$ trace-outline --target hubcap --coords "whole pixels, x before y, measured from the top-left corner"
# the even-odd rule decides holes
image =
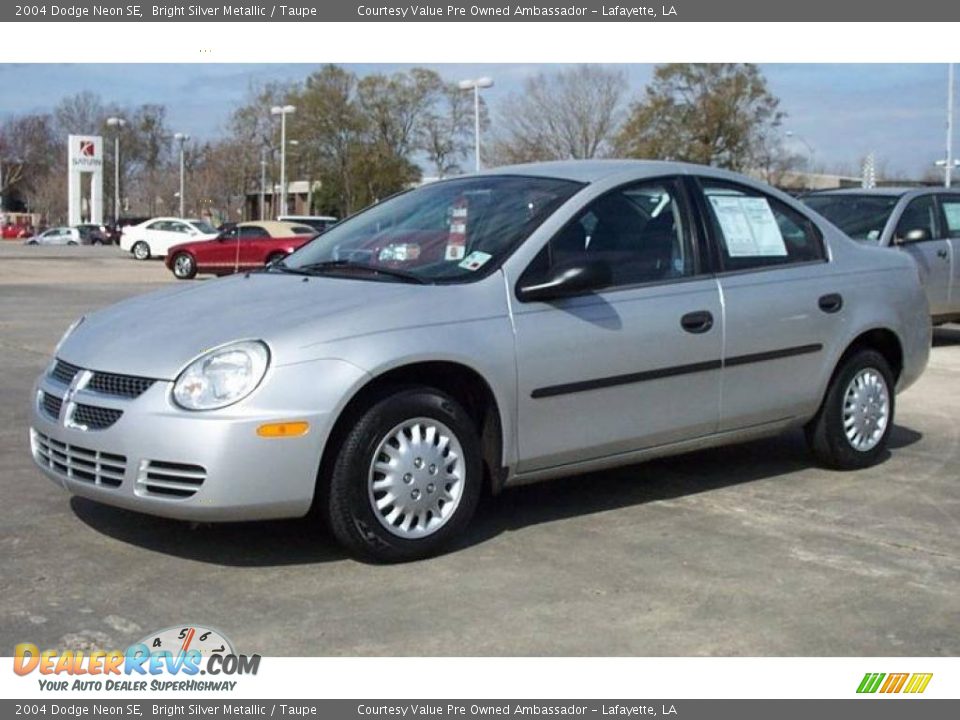
[[[864,368],[855,375],[848,386],[844,396],[843,417],[844,432],[850,445],[856,450],[866,452],[876,447],[885,433],[888,424],[890,411],[890,397],[885,378],[874,368]]]
[[[421,417],[408,420],[395,427],[382,439],[373,456],[369,472],[368,493],[372,508],[380,523],[391,533],[404,539],[419,539],[434,533],[446,524],[455,513],[462,497],[464,482],[464,466],[462,445],[450,428],[435,419]]]
[[[137,258],[141,259],[145,258],[147,254],[147,250],[146,246],[139,242],[134,249],[134,253]]]
[[[184,277],[190,274],[192,267],[192,261],[190,257],[186,255],[180,255],[175,260],[174,266],[176,274]]]

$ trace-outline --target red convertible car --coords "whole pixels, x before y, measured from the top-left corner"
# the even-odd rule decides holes
[[[198,274],[228,275],[235,272],[257,268],[285,256],[305,244],[318,234],[312,227],[291,223],[264,221],[240,223],[221,234],[214,240],[188,242],[171,247],[165,256],[165,264],[178,279],[191,279]]]

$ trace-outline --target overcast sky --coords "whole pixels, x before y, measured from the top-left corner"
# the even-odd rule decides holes
[[[816,164],[857,166],[860,158],[870,151],[893,172],[918,177],[945,155],[947,66],[920,64],[868,65],[773,64],[760,66],[788,116],[783,127],[809,143]],[[271,80],[301,80],[318,66],[290,64],[193,64],[189,65],[129,64],[24,65],[0,63],[0,86],[7,88],[0,98],[0,115],[50,111],[62,97],[86,90],[97,92],[105,101],[128,105],[159,103],[166,105],[171,128],[202,140],[218,137],[231,111],[244,100],[249,86]],[[500,97],[520,89],[525,77],[562,66],[505,64],[476,65],[428,64],[449,80],[490,75],[497,84],[484,95],[495,111]],[[652,65],[634,64],[621,66],[628,72],[631,97],[639,96],[652,74]],[[411,65],[345,65],[361,75],[373,72],[391,72]],[[810,150],[799,140],[793,138],[791,149],[808,156]]]

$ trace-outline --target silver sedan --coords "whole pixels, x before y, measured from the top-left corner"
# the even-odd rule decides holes
[[[30,436],[33,457],[43,472],[69,492],[115,506],[179,519],[216,521],[295,517],[316,509],[352,554],[382,562],[436,554],[465,530],[482,492],[802,428],[818,462],[840,469],[862,468],[881,458],[894,422],[895,393],[914,382],[926,366],[931,336],[928,307],[914,264],[907,256],[858,244],[784,194],[736,174],[693,165],[632,161],[589,161],[516,166],[431,184],[389,199],[341,223],[288,257],[260,271],[140,296],[81,318],[66,334],[33,391]]]

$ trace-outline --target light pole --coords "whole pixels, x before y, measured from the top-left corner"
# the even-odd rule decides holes
[[[180,168],[179,210],[179,216],[182,220],[185,216],[185,173],[184,150],[184,145],[190,138],[189,134],[179,133],[175,133],[174,137],[175,141],[179,142],[180,148],[179,158]]]
[[[798,134],[791,130],[788,130],[784,133],[787,138],[797,140],[806,148],[808,155],[808,171],[812,173],[813,169],[813,161],[815,152],[812,146],[803,136]]]
[[[479,90],[482,88],[488,88],[493,86],[494,82],[490,77],[482,77],[480,78],[463,80],[458,83],[461,90],[473,90],[474,94],[475,148],[475,169],[478,173],[481,168],[480,145],[480,121],[479,98]]]
[[[114,168],[114,193],[113,206],[114,224],[118,223],[119,219],[120,195],[119,179],[120,173],[120,132],[127,122],[122,118],[116,116],[107,118],[106,123],[108,127],[116,128],[115,139]]]
[[[265,220],[265,205],[266,183],[266,177],[267,159],[266,161],[267,148],[262,148],[260,164],[261,168],[260,196],[259,213],[259,218],[261,221]]]
[[[287,197],[286,174],[285,160],[286,150],[286,116],[295,112],[296,109],[294,105],[273,106],[270,111],[272,115],[280,115],[281,119],[281,166],[280,171],[281,197],[280,210],[279,215],[285,215],[287,210]]]
[[[944,162],[945,178],[944,186],[949,189],[951,186],[953,168],[957,166],[953,158],[952,145],[954,103],[954,63],[948,63],[948,96],[946,139],[946,161]]]

